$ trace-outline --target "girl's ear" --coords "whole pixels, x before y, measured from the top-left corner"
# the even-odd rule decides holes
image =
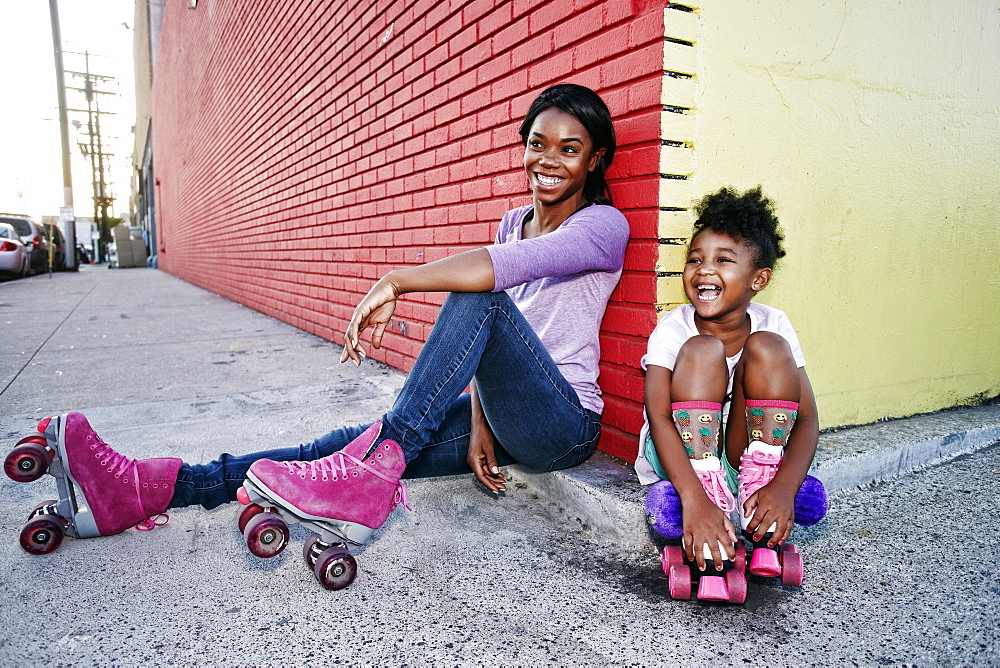
[[[751,287],[756,293],[766,288],[770,281],[772,273],[772,268],[761,268],[763,269],[758,269],[752,281]]]

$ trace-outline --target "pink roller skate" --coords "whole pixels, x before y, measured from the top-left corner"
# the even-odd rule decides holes
[[[760,541],[753,541],[753,534],[747,531],[747,526],[754,515],[744,516],[742,511],[743,505],[750,496],[773,479],[782,461],[784,448],[779,446],[769,445],[760,441],[753,441],[741,457],[739,476],[739,498],[743,533],[753,545],[749,570],[756,575],[764,577],[781,577],[782,584],[798,587],[802,585],[803,575],[803,562],[795,546],[790,543],[785,543],[774,548],[767,547],[767,542],[776,528],[775,524],[771,525]]]
[[[687,599],[691,597],[694,579],[698,579],[697,596],[699,600],[736,603],[744,603],[747,594],[746,569],[746,551],[741,541],[736,544],[736,556],[734,561],[725,560],[721,573],[716,570],[709,545],[703,545],[706,567],[705,571],[700,571],[694,563],[688,561],[683,546],[669,545],[665,547],[661,557],[664,570],[667,574],[671,597],[677,599]],[[727,515],[736,508],[732,493],[726,484],[725,475],[721,462],[717,457],[710,455],[703,458],[692,460],[692,464],[709,498]],[[720,549],[725,556],[725,546],[719,542]]]
[[[406,465],[403,452],[395,441],[385,440],[372,450],[381,429],[381,423],[377,422],[340,451],[318,460],[307,462],[278,462],[262,459],[251,466],[243,486],[237,493],[238,500],[247,507],[240,513],[239,524],[249,550],[258,557],[268,558],[278,554],[288,545],[288,524],[300,523],[316,532],[305,544],[304,555],[307,564],[324,588],[338,590],[349,586],[356,576],[356,561],[348,550],[348,544],[361,545],[386,521],[389,514],[401,503],[408,509],[405,488],[399,481]]]
[[[168,516],[164,514],[172,497],[181,460],[174,458],[134,460],[118,453],[100,439],[83,414],[76,412],[42,420],[37,427],[37,433],[21,439],[5,460],[5,474],[17,482],[32,482],[48,472],[56,479],[59,498],[40,505],[29,514],[29,521],[20,534],[21,547],[31,554],[48,554],[60,546],[65,533],[77,539],[118,534],[133,526],[141,530],[148,530],[166,522]]]

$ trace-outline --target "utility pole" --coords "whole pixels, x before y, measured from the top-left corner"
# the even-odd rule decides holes
[[[55,66],[62,156],[64,203],[59,219],[64,223],[65,250],[65,266],[69,269],[76,269],[76,249],[75,216],[73,208],[73,197],[67,107],[66,99],[60,25],[57,0],[49,0],[49,6]],[[51,273],[52,261],[51,255],[55,240],[50,230],[50,250],[49,267]]]
[[[105,260],[105,247],[111,241],[109,209],[113,204],[115,198],[109,193],[105,171],[105,160],[114,154],[104,152],[100,124],[100,115],[114,112],[101,111],[97,95],[115,95],[110,91],[97,90],[97,84],[114,81],[114,77],[95,74],[91,73],[89,65],[90,56],[89,52],[84,52],[85,62],[85,72],[66,71],[76,78],[84,78],[84,88],[69,87],[73,90],[83,92],[87,103],[87,109],[71,109],[71,111],[86,113],[88,118],[87,127],[88,142],[78,142],[81,152],[91,160],[94,210],[94,220],[98,223],[99,235],[98,248],[94,249],[97,262]]]

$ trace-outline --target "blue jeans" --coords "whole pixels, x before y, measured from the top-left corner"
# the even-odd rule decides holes
[[[575,466],[591,456],[600,435],[600,415],[581,406],[575,390],[567,382],[533,330],[506,293],[453,293],[446,299],[432,331],[391,410],[382,417],[382,438],[397,440],[408,462],[404,477],[414,478],[470,473],[467,457],[471,427],[471,402],[464,390],[475,377],[483,410],[497,441],[496,454],[498,466],[520,463],[534,469],[548,471]],[[315,460],[341,450],[370,425],[339,428],[306,445],[237,456],[226,454],[208,465],[182,465],[170,507],[199,504],[209,509],[234,500],[251,464],[261,458],[279,461]]]

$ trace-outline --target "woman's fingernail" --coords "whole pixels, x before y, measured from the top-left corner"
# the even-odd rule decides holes
[[[491,470],[492,472],[492,473],[496,474],[500,471],[499,470],[497,466],[493,466]]]

